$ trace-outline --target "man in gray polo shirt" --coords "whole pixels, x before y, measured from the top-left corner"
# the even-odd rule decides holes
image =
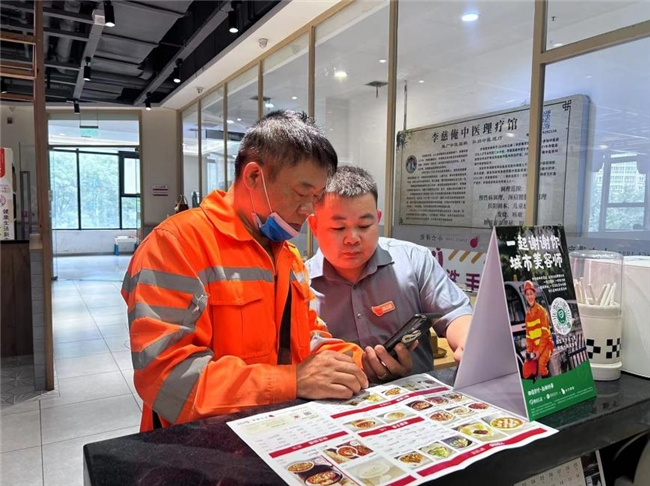
[[[435,332],[447,338],[456,360],[460,360],[473,311],[468,298],[448,277],[427,248],[409,242],[387,238],[379,238],[379,224],[381,212],[377,207],[377,186],[368,172],[358,167],[343,166],[329,179],[324,193],[315,205],[315,214],[309,218],[309,224],[319,244],[318,252],[306,263],[315,295],[312,306],[326,323],[333,336],[361,345],[366,351],[364,367],[370,380],[376,382],[387,381],[406,374],[432,371],[433,357],[429,333],[423,334],[412,354],[400,343],[396,349],[398,359],[393,359],[381,345],[416,313],[433,313],[443,315],[435,324]]]

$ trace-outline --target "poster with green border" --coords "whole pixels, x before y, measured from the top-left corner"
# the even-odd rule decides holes
[[[565,235],[562,226],[494,227],[492,234],[475,306],[474,315],[455,382],[455,388],[532,420],[535,420],[596,396],[596,391],[587,354],[586,345],[577,305]]]
[[[565,235],[562,226],[536,226],[532,227],[500,227],[496,228],[510,326],[528,414],[531,419],[536,419],[596,396],[595,387],[587,354],[586,343],[579,315]]]

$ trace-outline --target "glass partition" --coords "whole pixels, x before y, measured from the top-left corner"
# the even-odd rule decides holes
[[[393,235],[432,247],[485,251],[492,225],[522,224],[526,210],[519,208],[525,198],[534,11],[534,2],[480,2],[477,9],[468,9],[463,2],[399,2],[396,118],[395,201]]]
[[[650,20],[650,4],[649,0],[626,1],[619,0],[611,1],[594,1],[586,2],[580,1],[550,0],[548,4],[547,17],[547,24],[546,49],[548,50],[641,22]]]
[[[199,193],[200,189],[199,184],[199,161],[198,163],[199,150],[198,103],[183,111],[182,116],[182,151],[183,193],[189,202],[193,192]]]
[[[225,169],[224,132],[224,105],[223,88],[219,88],[202,100],[201,123],[201,151],[202,161],[201,168],[203,175],[203,194],[206,195],[215,189],[226,190]]]
[[[232,183],[234,179],[234,163],[239,147],[240,142],[248,128],[250,128],[258,119],[258,68],[257,66],[248,70],[240,75],[228,84],[228,98],[227,111],[228,137],[227,151],[228,155],[227,168],[228,184]],[[265,109],[275,109],[273,104],[270,100],[265,103]]]
[[[388,97],[387,83],[388,77],[389,2],[366,1],[354,3],[318,26],[316,30],[315,119],[322,126],[337,152],[340,166],[346,164],[361,166],[370,172],[376,180],[379,191],[379,205],[382,209],[385,193],[386,128]],[[420,1],[416,5],[427,5]]]
[[[570,245],[611,250],[624,253],[648,253],[650,237],[650,189],[648,180],[650,144],[648,136],[650,123],[650,39],[644,39],[556,63],[547,67],[544,100],[566,99],[571,96],[572,104],[564,107],[563,112],[570,113],[572,120],[582,120],[581,126],[572,121],[568,129],[577,133],[571,137],[567,148],[551,146],[554,134],[544,134],[540,167],[540,209],[538,214],[539,224],[550,223],[542,211],[541,203],[546,196],[545,187],[562,182],[566,185],[562,199],[564,218],[561,222],[565,225]],[[542,131],[555,122],[545,111],[542,121]],[[562,163],[566,163],[566,174],[559,174]]]
[[[303,35],[271,55],[263,62],[264,76],[264,114],[276,109],[284,109],[308,112],[308,72],[309,74],[308,63],[309,35]]]

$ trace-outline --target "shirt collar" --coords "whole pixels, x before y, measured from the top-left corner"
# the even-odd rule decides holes
[[[309,267],[309,275],[311,279],[326,277],[330,279],[336,278],[340,278],[334,269],[330,262],[326,261],[323,254],[319,248],[316,253],[311,259]],[[359,279],[360,280],[376,272],[379,268],[393,263],[393,259],[388,251],[378,244],[374,253],[367,263]]]

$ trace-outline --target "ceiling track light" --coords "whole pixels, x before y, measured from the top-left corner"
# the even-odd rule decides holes
[[[115,18],[114,9],[111,1],[104,1],[104,10],[105,22],[105,26],[109,27],[113,27],[116,25],[115,22]]]
[[[76,114],[80,114],[80,106],[78,100],[74,100],[73,105],[74,109],[74,113]]]
[[[91,81],[91,65],[90,67],[91,58],[86,56],[85,60],[85,64],[83,70],[83,79],[86,81]]]
[[[239,32],[238,23],[237,13],[234,6],[233,6],[232,10],[229,11],[228,16],[229,32],[233,34],[235,34]]]
[[[181,70],[182,60],[183,59],[179,58],[176,61],[176,66],[173,73],[173,82],[177,84],[180,84],[182,80],[181,77]]]
[[[149,91],[146,95],[145,106],[146,111],[151,111],[152,107],[151,106],[151,94]]]

